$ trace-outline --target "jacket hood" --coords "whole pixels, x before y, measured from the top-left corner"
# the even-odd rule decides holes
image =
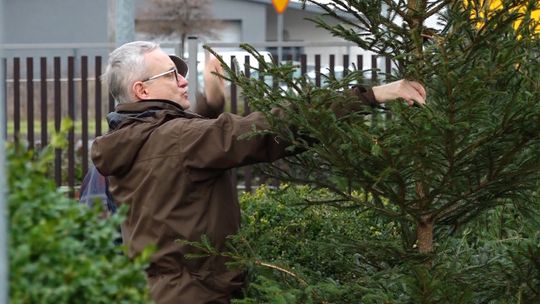
[[[110,131],[106,134],[95,139],[91,149],[91,157],[94,164],[101,174],[105,176],[120,176],[128,172],[132,166],[140,150],[154,130],[171,119],[182,117],[191,118],[200,117],[197,114],[186,112],[177,104],[173,102],[165,100],[149,100],[123,104],[119,104],[114,111],[107,115]]]

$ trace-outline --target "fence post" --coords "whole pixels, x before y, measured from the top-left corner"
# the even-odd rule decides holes
[[[81,86],[81,109],[80,114],[82,130],[81,131],[81,152],[82,164],[81,162],[82,170],[82,174],[83,178],[88,170],[88,109],[88,56],[81,56],[81,68],[80,72]],[[77,153],[77,151],[74,152]]]
[[[14,128],[14,132],[13,136],[16,147],[18,146],[20,133],[20,116],[21,118],[20,109],[20,58],[16,57],[17,58],[13,58],[13,100],[14,98],[13,106]]]
[[[48,124],[47,126],[48,118],[48,99],[47,76],[47,57],[40,57],[40,82],[41,98],[40,102],[41,112],[41,131],[40,148],[43,149],[47,146],[48,138]]]
[[[73,125],[68,131],[68,150],[67,148],[68,157],[68,178],[69,196],[74,199],[75,195],[75,152],[74,148],[75,142],[75,108],[75,64],[75,58],[71,56],[68,59],[68,75],[67,79],[68,85],[67,100],[68,118],[72,121]]]
[[[34,149],[34,86],[33,82],[34,78],[33,64],[33,57],[26,57],[26,73],[27,105],[27,134],[28,147],[31,151]]]
[[[196,93],[198,90],[198,78],[197,63],[198,43],[199,45],[198,37],[194,36],[188,36],[188,72],[189,70],[188,77],[188,81],[189,85],[188,96],[189,102],[190,100],[192,110],[196,110],[197,105],[196,98]]]
[[[61,111],[62,107],[61,84],[61,57],[54,57],[54,66],[53,70],[54,74],[54,128],[55,132],[60,132],[61,126],[61,118],[62,114]],[[57,188],[62,185],[62,150],[59,148],[55,148],[55,157],[54,174]]]
[[[134,20],[135,12],[135,4],[134,0],[115,0],[113,6],[109,6],[109,9],[114,9],[114,13],[110,13],[109,17],[113,19],[108,22],[114,22],[114,29],[115,41],[117,47],[123,44],[134,40],[135,34],[135,24]]]
[[[5,162],[6,154],[5,156],[4,137],[6,124],[5,117],[5,106],[6,102],[2,101],[0,104],[0,183],[0,304],[8,304],[8,281],[9,277],[8,270],[7,225],[7,221],[6,217],[7,211],[6,197]],[[4,66],[5,60],[0,60],[0,96],[4,98],[4,70],[6,67]],[[4,1],[0,0],[0,45],[3,44],[3,13]],[[3,58],[3,51],[0,47],[0,58]]]
[[[283,48],[281,45],[283,41],[283,27],[284,19],[283,14],[278,14],[277,17],[277,40],[279,44],[277,48],[277,54],[278,64],[279,62],[280,64],[283,59]]]
[[[244,169],[244,177],[245,191],[247,192],[251,192],[252,188],[252,167],[250,166],[246,166],[242,169]],[[247,78],[251,78],[251,71],[250,58],[249,56],[245,56],[245,61],[244,72]],[[249,100],[246,96],[243,101],[244,105],[243,116],[247,116],[251,111],[249,105]]]

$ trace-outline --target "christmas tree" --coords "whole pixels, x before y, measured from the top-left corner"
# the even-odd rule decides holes
[[[282,180],[309,185],[326,195],[305,194],[304,204],[337,206],[364,215],[358,217],[359,225],[368,224],[390,238],[396,238],[400,250],[375,242],[362,247],[371,252],[360,255],[360,263],[378,265],[374,274],[380,275],[382,270],[400,268],[392,279],[407,286],[394,294],[374,298],[373,303],[463,303],[491,301],[504,294],[514,301],[528,303],[540,300],[538,252],[538,236],[531,227],[523,238],[530,238],[531,243],[496,249],[488,246],[485,238],[506,239],[505,225],[526,218],[527,211],[539,207],[537,194],[540,165],[540,42],[538,35],[538,23],[533,17],[540,7],[536,0],[504,0],[498,3],[481,0],[454,1],[450,0],[334,0],[324,4],[314,0],[304,0],[318,6],[341,22],[337,25],[328,25],[322,18],[313,20],[316,25],[365,49],[392,60],[394,68],[391,75],[383,75],[386,81],[405,78],[422,82],[428,91],[427,106],[409,108],[406,103],[391,102],[376,110],[366,106],[341,116],[336,116],[330,105],[355,103],[355,99],[345,92],[354,84],[374,85],[362,78],[364,71],[351,69],[342,80],[329,75],[326,87],[318,88],[305,77],[293,78],[294,65],[271,65],[260,59],[258,73],[282,84],[278,86],[247,77],[231,68],[225,77],[239,85],[253,108],[265,112],[274,133],[305,152],[267,169],[267,173]],[[488,256],[509,267],[514,275],[524,268],[536,269],[536,273],[529,273],[503,284],[494,264],[473,261],[486,247],[494,250]],[[437,29],[425,26],[427,18],[437,18]],[[354,283],[358,292],[378,279],[374,275],[371,283]],[[366,243],[369,237],[357,235],[357,244]],[[280,108],[286,115],[272,115],[272,108]],[[254,48],[243,46],[256,56]],[[467,262],[476,265],[467,270]],[[523,277],[533,281],[525,285]],[[499,232],[490,231],[492,224]],[[361,302],[371,303],[366,297]],[[472,254],[466,258],[464,252]]]

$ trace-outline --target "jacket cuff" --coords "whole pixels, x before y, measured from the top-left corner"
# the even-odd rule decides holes
[[[218,108],[211,107],[206,96],[200,92],[196,92],[196,102],[195,113],[207,118],[217,118],[224,110],[223,106],[224,108],[225,101],[223,95],[222,97],[217,103],[222,105]]]
[[[354,95],[358,97],[359,101],[365,104],[373,107],[377,107],[379,104],[374,95],[373,91],[371,87],[365,87],[357,85],[354,85],[351,90],[353,91]]]

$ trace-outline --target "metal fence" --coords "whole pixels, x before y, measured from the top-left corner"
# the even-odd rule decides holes
[[[65,150],[56,149],[53,167],[53,177],[58,186],[68,186],[73,197],[75,188],[88,169],[88,147],[89,139],[102,134],[103,130],[104,113],[114,110],[114,100],[105,94],[100,81],[96,81],[102,73],[102,57],[96,55],[90,65],[88,56],[77,57],[69,56],[67,58],[55,57],[50,60],[46,57],[36,58],[31,57],[3,59],[5,70],[4,96],[6,113],[6,139],[18,145],[22,144],[29,149],[40,149],[48,145],[54,132],[60,132],[62,119],[67,117],[73,122],[73,126],[67,130],[67,146]],[[92,121],[93,131],[88,127]]]
[[[50,143],[53,133],[61,131],[61,121],[65,116],[75,123],[67,131],[67,146],[64,150],[56,149],[51,172],[57,186],[66,186],[71,196],[75,196],[77,188],[88,169],[89,162],[88,151],[93,138],[106,132],[105,114],[114,110],[114,102],[99,79],[103,68],[103,56],[69,56],[65,57],[20,57],[3,58],[4,74],[4,90],[6,132],[5,137],[7,141],[22,144],[29,149],[40,149]],[[315,84],[319,86],[322,84],[322,75],[335,70],[336,56],[331,54],[327,59],[328,66],[321,66],[321,55],[316,54],[310,59],[307,54],[284,55],[284,60],[292,60],[299,63],[300,74],[313,73]],[[380,57],[359,55],[352,57],[347,54],[338,59],[343,65],[343,73],[347,74],[347,68],[353,65],[360,70],[367,66],[371,68],[380,66]],[[237,86],[231,83],[228,87],[230,94],[226,108],[229,112],[249,114],[249,104],[240,98]],[[251,167],[241,168],[241,187],[246,191],[251,191],[255,184],[262,181],[254,178]],[[385,60],[381,70],[389,73],[392,66],[390,60]],[[250,77],[252,71],[248,68],[250,57],[246,55],[244,73]],[[313,71],[308,70],[307,60],[314,62]],[[377,73],[373,69],[371,77],[377,77]]]

